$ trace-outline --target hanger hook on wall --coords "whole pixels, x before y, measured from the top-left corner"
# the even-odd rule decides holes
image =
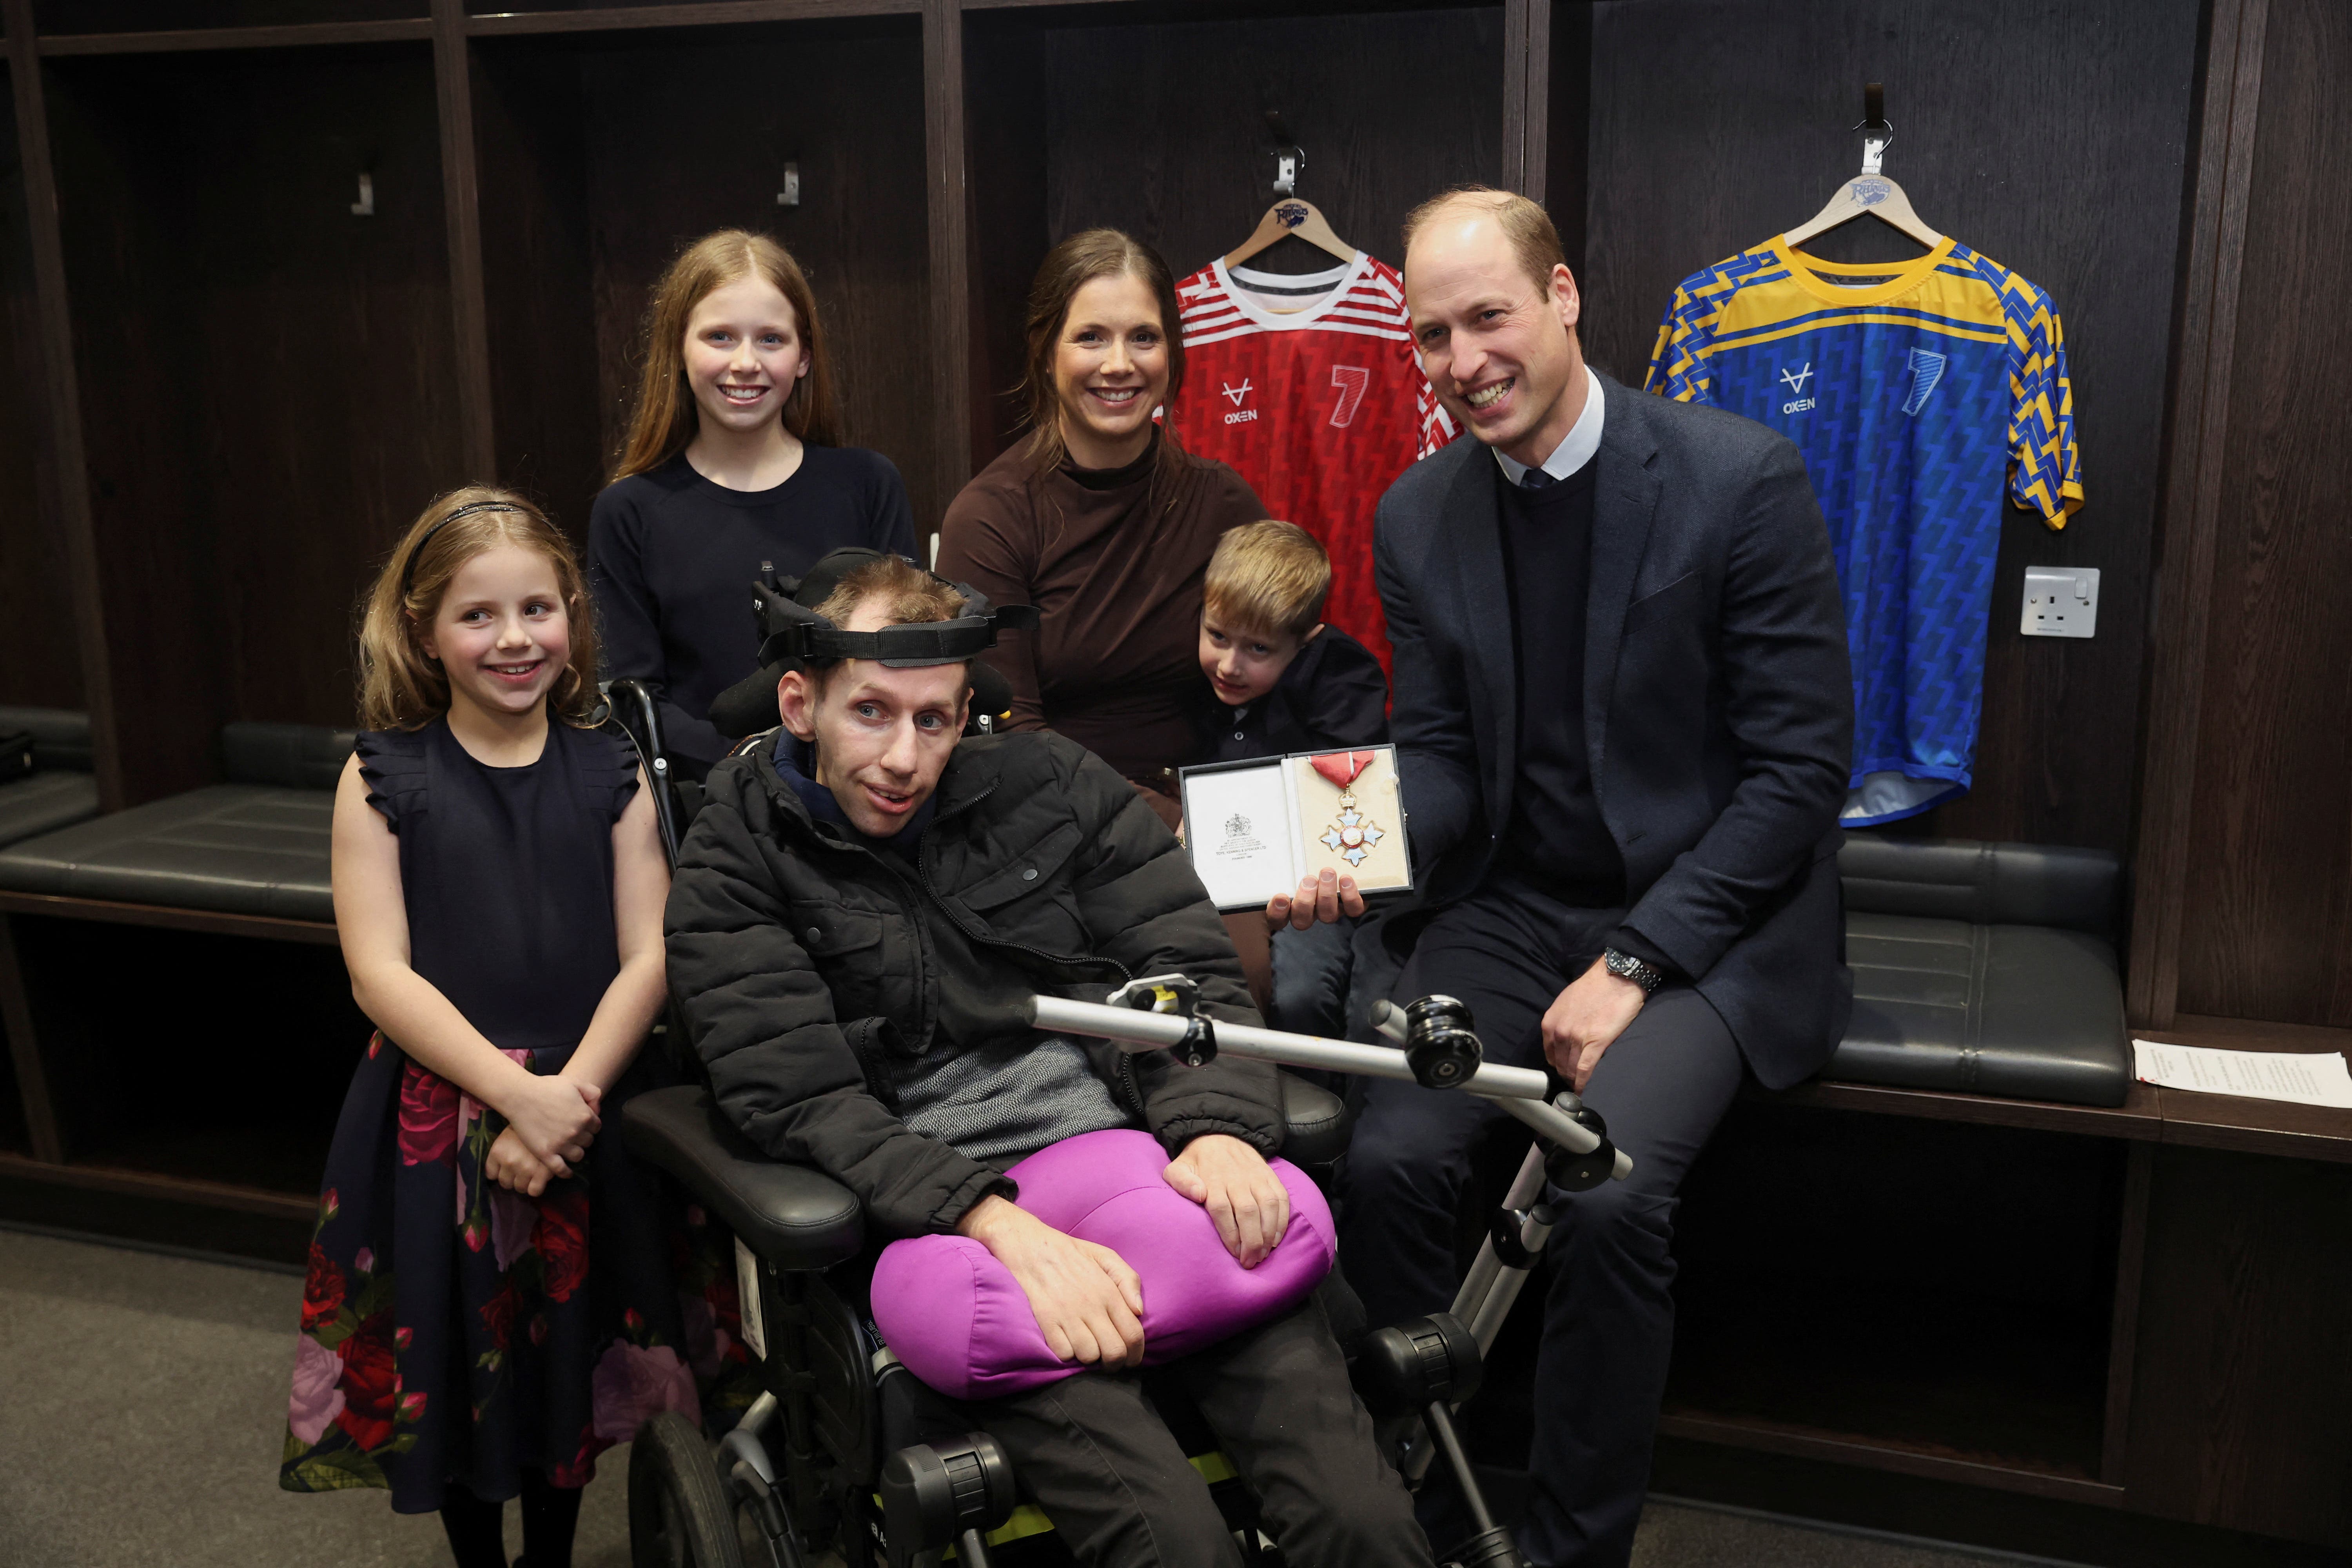
[[[1269,110],[1265,111],[1265,119],[1273,138],[1276,172],[1272,189],[1276,195],[1288,196],[1296,195],[1298,176],[1305,166],[1305,153],[1290,132],[1280,110]]]
[[[1882,82],[1865,83],[1865,112],[1864,121],[1850,129],[1862,132],[1864,139],[1862,173],[1866,175],[1877,175],[1882,172],[1884,153],[1894,139],[1893,127],[1884,115],[1884,90]]]

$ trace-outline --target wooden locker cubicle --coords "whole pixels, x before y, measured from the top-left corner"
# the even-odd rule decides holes
[[[2352,68],[2352,24],[2331,0],[1516,0],[1487,5],[1320,0],[3,0],[14,95],[1,204],[0,701],[88,707],[111,807],[205,783],[224,720],[349,722],[349,612],[375,562],[430,493],[488,474],[530,489],[576,536],[623,428],[646,289],[679,240],[722,224],[772,231],[811,268],[855,439],[897,462],[927,531],[964,479],[1014,437],[1023,296],[1046,247],[1077,226],[1129,227],[1187,273],[1240,241],[1267,205],[1273,108],[1307,151],[1300,187],[1347,239],[1393,263],[1404,210],[1446,183],[1490,181],[1546,198],[1585,288],[1584,343],[1601,368],[1637,383],[1676,280],[1811,214],[1853,165],[1863,83],[1885,82],[1895,173],[1929,222],[2048,288],[2065,318],[2090,503],[2063,534],[2012,509],[2001,536],[1976,789],[1906,830],[2107,848],[2131,863],[2133,1023],[2188,1038],[2339,1048],[2352,1022],[2352,700],[2340,599],[2352,442],[2334,385],[2347,219],[2323,201],[2352,162],[2352,120],[2326,85]],[[2352,1121],[2143,1089],[2115,1112],[1820,1083],[1742,1105],[1690,1184],[1680,1218],[1682,1330],[1661,1451],[1660,1485],[2032,1550],[2130,1540],[2158,1561],[2270,1562],[2351,1542],[2347,1363],[2321,1310],[2350,1289],[2339,1239],[2352,1218]],[[147,931],[95,958],[58,921],[36,957],[89,966],[94,1057],[119,1069],[59,1191],[131,1190],[232,1246],[237,1213],[298,1237],[333,1101],[362,1035],[329,948]],[[226,1088],[141,1054],[145,1006],[164,994],[222,1049],[307,1053],[274,1100],[175,1128],[174,1110],[225,1105]],[[2021,638],[2013,620],[2027,563],[2099,566],[2103,624],[2089,643]],[[1470,1432],[1485,1458],[1524,1452],[1525,1389],[1497,1379]],[[1832,259],[1893,258],[1866,224],[1823,238]],[[0,1157],[22,1135],[0,1091]]]

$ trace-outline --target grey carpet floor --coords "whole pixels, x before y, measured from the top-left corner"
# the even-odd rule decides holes
[[[275,1482],[301,1281],[290,1275],[0,1229],[0,1562],[21,1568],[443,1568],[450,1560],[436,1518],[395,1516],[376,1491],[305,1497],[280,1491]],[[1634,1568],[1958,1568],[2002,1561],[1970,1553],[1809,1529],[1785,1521],[1654,1501],[1643,1521]],[[625,1448],[607,1454],[584,1500],[575,1568],[626,1568]],[[509,1510],[510,1551],[520,1549]]]

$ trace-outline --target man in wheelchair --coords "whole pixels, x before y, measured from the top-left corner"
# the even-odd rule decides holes
[[[870,1232],[885,1237],[961,1236],[980,1244],[1016,1281],[1052,1353],[1086,1370],[966,1410],[1010,1455],[1018,1483],[1086,1564],[1235,1563],[1238,1550],[1205,1484],[1150,1402],[1138,1372],[1147,1350],[1138,1274],[1118,1253],[1053,1228],[1017,1205],[1008,1167],[1051,1144],[1110,1129],[1145,1129],[1161,1146],[1168,1186],[1205,1209],[1226,1249],[1246,1268],[1273,1254],[1290,1223],[1290,1194],[1266,1162],[1282,1145],[1281,1088],[1272,1067],[1226,1057],[1197,1068],[1042,1034],[1024,1021],[1024,1002],[1038,991],[1095,1001],[1132,976],[1181,970],[1200,981],[1202,1011],[1220,1019],[1256,1022],[1223,924],[1173,839],[1130,784],[1078,745],[1048,732],[963,736],[970,660],[944,623],[976,625],[961,593],[898,558],[835,556],[811,573],[833,586],[805,622],[777,689],[782,725],[719,765],[681,854],[667,914],[670,979],[723,1112],[768,1154],[827,1172],[857,1194]],[[1292,1565],[1430,1564],[1406,1490],[1381,1455],[1318,1295],[1170,1364],[1258,1500],[1261,1519]]]

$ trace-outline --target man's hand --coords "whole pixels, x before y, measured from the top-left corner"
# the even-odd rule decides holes
[[[1606,1049],[1637,1016],[1646,1000],[1646,992],[1632,980],[1610,973],[1599,959],[1558,995],[1541,1019],[1541,1037],[1546,1059],[1577,1093],[1581,1093]]]
[[[1225,1247],[1245,1268],[1253,1268],[1273,1251],[1287,1229],[1290,1194],[1257,1150],[1232,1135],[1205,1134],[1193,1139],[1163,1173],[1171,1188],[1207,1209]]]
[[[1269,933],[1287,924],[1303,931],[1317,923],[1334,923],[1342,913],[1351,918],[1363,915],[1366,906],[1352,877],[1342,876],[1328,868],[1303,879],[1295,895],[1276,894],[1270,900],[1265,912]]]
[[[555,1173],[531,1153],[522,1139],[510,1125],[500,1131],[485,1156],[482,1168],[484,1176],[514,1192],[534,1198],[541,1196]]]
[[[1050,1349],[1059,1358],[1097,1364],[1107,1370],[1139,1366],[1146,1343],[1139,1318],[1143,1306],[1139,1279],[1113,1250],[1062,1234],[997,1194],[990,1194],[972,1206],[957,1224],[957,1232],[978,1241],[1009,1270],[1024,1292]]]

